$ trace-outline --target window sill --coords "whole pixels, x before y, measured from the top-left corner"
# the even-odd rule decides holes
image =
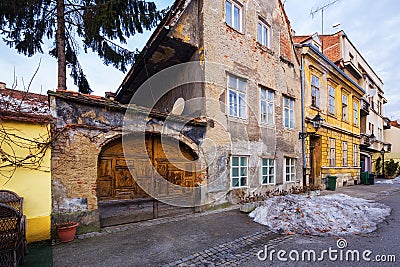
[[[233,188],[231,185],[230,190],[234,190],[247,189],[250,187],[248,186],[234,187]]]
[[[248,124],[248,119],[246,118],[242,118],[229,115],[226,115],[228,120],[228,121],[233,122],[245,124]]]
[[[268,47],[262,44],[257,41],[256,40],[257,47],[261,50],[273,56],[275,53]]]
[[[290,128],[284,127],[284,130],[293,131],[297,130],[294,128]]]
[[[274,122],[273,124],[269,124],[261,122],[259,122],[259,126],[265,128],[274,128],[275,126]]]
[[[318,112],[321,112],[321,109],[318,107],[311,105],[310,108]]]
[[[274,186],[277,184],[275,183],[261,183],[262,186]]]
[[[235,32],[243,36],[246,35],[240,30],[238,30],[231,26],[225,22],[225,26],[226,25],[228,29],[233,30],[230,32]]]

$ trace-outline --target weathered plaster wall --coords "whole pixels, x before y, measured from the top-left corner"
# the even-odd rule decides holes
[[[124,119],[125,109],[117,103],[111,104],[104,104],[104,98],[100,104],[90,97],[85,97],[77,94],[73,95],[66,93],[50,93],[51,111],[56,120],[52,126],[53,135],[52,166],[53,212],[68,213],[83,224],[99,226],[98,202],[96,194],[97,180],[98,157],[103,146],[115,139],[121,137]],[[142,134],[146,131],[173,137],[187,144],[196,151],[197,146],[204,135],[204,126],[194,126],[188,123],[184,126],[184,121],[181,117],[182,122],[176,119],[170,118],[167,125],[163,124],[165,119],[154,116],[147,117],[146,111],[138,108],[136,111],[131,109],[132,115],[124,122],[133,129],[130,133]]]
[[[261,186],[260,169],[260,163],[261,157],[276,158],[276,184],[285,188],[294,184],[283,184],[283,160],[285,156],[297,158],[296,166],[297,168],[296,179],[299,183],[302,179],[301,173],[302,160],[298,133],[301,129],[301,99],[299,66],[293,49],[286,19],[278,1],[261,1],[257,0],[239,1],[242,6],[243,22],[242,32],[238,32],[225,23],[225,1],[217,1],[205,0],[203,9],[204,23],[204,56],[206,72],[204,79],[208,82],[205,86],[205,95],[207,99],[206,115],[215,121],[213,128],[209,126],[206,137],[213,141],[214,146],[208,146],[215,150],[209,170],[209,198],[221,201],[231,200],[232,190],[230,183],[230,164],[229,160],[231,155],[246,155],[250,156],[249,169],[250,187],[246,191],[265,190],[267,186]],[[238,76],[246,80],[247,119],[243,120],[228,116],[225,106],[227,102],[227,73]],[[274,105],[275,121],[272,126],[263,126],[259,124],[260,89],[259,84],[275,91]],[[289,96],[295,99],[295,129],[284,129],[283,119],[283,96]],[[257,41],[257,25],[260,16],[272,27],[271,49],[261,46]]]

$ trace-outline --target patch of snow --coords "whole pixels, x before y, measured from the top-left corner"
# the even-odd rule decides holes
[[[398,177],[397,177],[393,179],[380,181],[377,181],[374,183],[379,184],[400,184],[400,176]]]
[[[383,204],[368,201],[364,199],[351,197],[344,194],[335,194],[323,196],[314,196],[291,195],[271,198],[265,201],[261,206],[248,215],[256,222],[267,226],[272,232],[283,234],[331,235],[338,236],[357,233],[368,233],[376,230],[377,225],[390,215],[391,209],[387,206]]]

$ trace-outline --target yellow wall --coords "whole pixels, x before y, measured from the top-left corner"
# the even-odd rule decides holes
[[[311,133],[316,131],[312,124],[309,120],[313,118],[319,113],[324,120],[323,126],[315,133],[320,136],[321,152],[321,156],[317,164],[321,169],[320,176],[315,179],[321,181],[329,175],[333,175],[338,176],[337,185],[341,186],[345,184],[350,185],[357,182],[360,174],[360,118],[360,102],[363,92],[353,84],[335,68],[319,56],[309,50],[303,49],[303,56],[305,83],[305,115],[308,120],[307,125],[307,132]],[[312,107],[311,87],[312,75],[318,77],[320,82],[319,91],[319,107]],[[335,89],[335,110],[334,114],[330,114],[329,109],[329,86]],[[336,143],[335,146],[336,151],[335,156],[336,162],[335,166],[330,166],[330,138],[334,138]],[[347,112],[347,120],[344,120],[342,114],[342,96],[344,93],[347,97],[348,101]],[[343,167],[343,141],[347,141],[347,165]],[[308,159],[307,165],[310,169],[310,138],[307,138],[306,143]],[[354,162],[354,145],[357,145],[357,162]],[[355,102],[359,107],[354,115],[353,106]],[[355,114],[358,120],[353,119]]]
[[[17,167],[12,175],[13,168],[8,167],[4,168],[9,162],[3,161],[0,166],[2,165],[0,179],[0,189],[5,189],[13,191],[24,198],[24,207],[23,212],[27,219],[27,241],[31,242],[49,239],[50,235],[51,194],[51,185],[50,158],[51,152],[49,147],[45,153],[43,159],[39,165],[28,165],[24,164],[23,167]],[[1,137],[5,135],[13,141],[3,142],[1,148],[9,154],[14,152],[18,157],[25,157],[30,154],[36,154],[37,146],[32,146],[31,149],[18,147],[15,142],[21,142],[25,146],[32,143],[28,141],[12,136],[12,134],[31,140],[33,139],[45,143],[49,141],[49,125],[10,121],[0,121]]]

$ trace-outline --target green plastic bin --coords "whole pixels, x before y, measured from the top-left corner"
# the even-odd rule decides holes
[[[361,172],[360,178],[361,182],[361,184],[368,185],[370,184],[369,179],[369,172]]]
[[[328,190],[330,190],[335,191],[336,189],[336,183],[337,177],[335,176],[328,176]]]

